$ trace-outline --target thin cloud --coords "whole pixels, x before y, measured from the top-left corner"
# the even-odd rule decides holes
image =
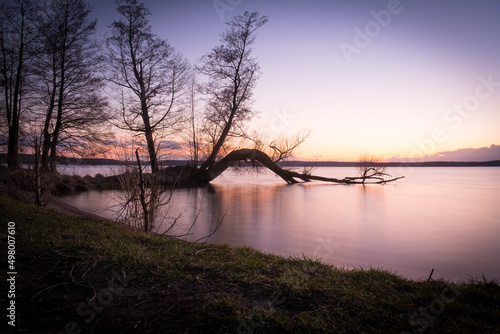
[[[453,151],[447,151],[439,152],[433,155],[426,157],[426,160],[439,161],[487,161],[500,160],[500,146],[494,144],[489,147],[475,148],[468,148],[460,149]]]
[[[475,148],[464,148],[456,150],[450,151],[445,151],[439,152],[435,154],[426,156],[422,158],[414,159],[409,159],[399,156],[394,156],[386,160],[389,161],[395,162],[404,161],[418,161],[420,162],[425,161],[468,162],[482,162],[500,160],[500,145],[493,144],[489,147]]]

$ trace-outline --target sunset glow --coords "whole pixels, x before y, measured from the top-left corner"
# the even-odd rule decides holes
[[[468,148],[482,148],[500,144],[500,75],[498,61],[500,54],[499,19],[500,3],[490,1],[479,4],[469,1],[346,1],[177,1],[159,2],[150,0],[143,3],[153,12],[151,19],[153,32],[164,38],[193,63],[219,43],[219,34],[226,29],[223,22],[247,10],[269,16],[270,20],[258,33],[254,54],[259,60],[262,73],[254,93],[255,107],[261,115],[250,124],[254,128],[265,128],[277,135],[310,129],[312,135],[297,154],[300,159],[354,161],[362,154],[369,153],[387,160],[414,158],[424,160],[437,153]],[[99,20],[99,34],[105,35],[109,24],[115,16],[113,2],[90,1]],[[499,154],[492,151],[491,160],[500,159]],[[461,160],[470,159],[464,155]]]
[[[8,284],[7,324],[22,332],[163,333],[258,333],[435,333],[497,333],[499,327],[500,269],[500,0],[112,0],[0,0],[0,216],[4,217]]]

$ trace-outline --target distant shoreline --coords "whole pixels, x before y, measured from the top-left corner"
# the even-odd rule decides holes
[[[462,162],[458,161],[435,161],[413,162],[391,162],[375,163],[376,166],[395,167],[496,167],[500,167],[500,160],[495,160],[491,161]],[[85,158],[78,158],[58,157],[58,164],[63,165],[119,165],[126,165],[124,161],[113,159]],[[358,166],[358,162],[321,161],[306,161],[299,160],[295,161],[285,161],[280,163],[279,166],[294,167],[310,166],[313,167],[354,167]],[[159,163],[164,166],[184,166],[189,164],[189,160],[184,160],[175,159],[171,160],[163,160]],[[21,154],[20,156],[22,163],[31,164],[34,162],[34,156],[30,154]],[[2,153],[0,156],[0,163],[6,163],[6,154]]]

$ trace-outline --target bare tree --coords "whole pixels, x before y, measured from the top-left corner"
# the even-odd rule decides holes
[[[208,156],[198,169],[194,166],[183,169],[184,179],[180,184],[191,184],[202,185],[210,182],[228,168],[241,164],[268,168],[289,184],[313,180],[347,184],[360,183],[357,178],[347,177],[343,179],[328,178],[312,175],[308,169],[300,173],[283,168],[281,162],[291,157],[293,152],[308,138],[309,132],[300,133],[294,136],[283,136],[270,140],[261,135],[249,134],[246,128],[246,122],[252,118],[255,114],[251,107],[252,92],[259,74],[259,65],[256,59],[252,57],[252,46],[256,40],[255,31],[269,21],[267,17],[254,12],[246,12],[227,23],[229,27],[226,32],[221,35],[221,44],[201,58],[198,71],[209,79],[207,83],[202,86],[202,92],[206,97],[207,105],[204,128],[205,142],[200,146]],[[384,182],[390,182],[396,179],[377,181]],[[249,145],[254,148],[248,148],[243,145]],[[239,143],[234,139],[239,139]]]
[[[285,136],[281,135],[276,139],[275,139],[269,144],[269,148],[273,151],[269,154],[274,163],[277,163],[288,159],[292,156],[294,151],[302,144],[303,144],[310,135],[309,130],[304,132],[300,132],[292,136]]]
[[[91,7],[82,0],[50,0],[43,9],[40,16],[38,26],[40,34],[40,51],[35,63],[37,79],[37,90],[40,102],[37,115],[42,123],[42,132],[43,138],[41,158],[41,168],[56,171],[56,156],[58,149],[63,147],[65,151],[88,156],[93,146],[105,137],[103,128],[110,117],[106,111],[107,103],[100,93],[103,86],[103,77],[99,74],[101,70],[100,65],[102,61],[97,43],[92,39],[95,31],[97,21],[89,19]]]
[[[36,7],[36,2],[32,0],[0,0],[0,68],[1,72],[0,87],[2,94],[3,105],[2,107],[8,131],[8,148],[7,159],[9,168],[18,168],[20,164],[19,157],[19,142],[21,127],[21,119],[24,107],[23,103],[27,92],[25,88],[28,75],[28,61],[33,50],[31,47],[36,36],[36,32],[34,28],[34,16],[37,12]]]
[[[129,227],[149,233],[151,232],[178,237],[185,237],[191,235],[195,224],[202,213],[203,207],[198,208],[190,222],[183,219],[183,212],[172,216],[170,212],[175,185],[169,187],[165,187],[159,174],[146,174],[142,165],[138,148],[135,152],[136,167],[129,165],[125,165],[125,172],[118,177],[123,191],[118,202],[114,207],[117,221],[128,224]],[[206,220],[209,225],[209,232],[203,237],[194,242],[207,241],[217,230],[220,226],[225,215],[219,210],[213,210],[211,219]],[[182,229],[182,233],[176,233],[178,229]]]
[[[207,125],[213,132],[211,153],[201,166],[199,171],[204,172],[214,165],[221,150],[229,137],[241,135],[244,125],[254,114],[251,105],[252,92],[259,74],[259,65],[256,59],[252,57],[252,46],[256,40],[255,31],[269,21],[267,17],[255,12],[246,12],[242,15],[236,16],[232,21],[228,22],[229,29],[220,36],[222,44],[212,49],[210,53],[202,57],[198,70],[210,79],[204,87],[204,93],[208,96]]]
[[[368,179],[383,179],[384,176],[389,176],[385,172],[386,168],[381,159],[377,158],[373,155],[365,154],[360,157],[357,168],[361,179],[363,184]]]
[[[111,23],[112,36],[107,39],[107,54],[110,67],[110,74],[109,81],[116,85],[121,105],[121,122],[116,124],[120,128],[144,135],[146,142],[152,170],[154,174],[159,171],[157,155],[157,146],[159,139],[154,136],[164,133],[181,116],[176,104],[182,96],[185,89],[188,71],[188,62],[179,54],[164,40],[153,34],[147,18],[151,13],[143,4],[133,0],[116,0],[117,11],[123,19]]]
[[[161,189],[158,183],[149,175],[144,173],[139,154],[139,148],[135,150],[136,161],[136,168],[127,164],[125,167],[125,172],[120,175],[119,179],[123,193],[121,199],[118,204],[116,214],[118,221],[128,223],[129,227],[147,232],[151,231],[155,219],[161,206],[165,204],[160,201],[162,195],[167,189]]]
[[[162,174],[164,184],[188,186],[207,184],[228,168],[244,162],[270,169],[289,184],[314,180],[346,184],[361,183],[357,177],[347,177],[343,179],[328,178],[312,175],[310,171],[300,173],[283,168],[281,162],[291,157],[294,151],[308,136],[307,131],[291,137],[281,136],[269,142],[247,134],[246,124],[255,114],[251,107],[252,101],[252,92],[259,74],[259,65],[256,59],[252,57],[252,47],[256,39],[255,32],[267,22],[268,18],[255,12],[246,12],[227,23],[229,27],[221,36],[221,44],[201,58],[197,71],[207,77],[206,84],[201,85],[201,92],[206,96],[206,109],[204,117],[204,143],[197,134],[193,116],[194,106],[194,90],[191,84],[191,121],[190,125],[192,137],[188,139],[196,149],[193,161],[201,160],[201,155],[207,156],[199,168],[195,162],[192,166],[170,169]],[[118,0],[118,11],[126,20],[113,23],[113,35],[108,41],[109,55],[114,68],[114,75],[110,80],[123,89],[129,89],[135,96],[135,102],[122,95],[123,103],[122,117],[127,129],[145,134],[153,173],[157,171],[154,131],[168,116],[176,97],[179,80],[175,78],[175,67],[172,73],[169,98],[158,103],[156,97],[160,94],[163,81],[154,81],[159,79],[155,71],[159,65],[163,63],[162,53],[158,55],[154,46],[165,47],[165,43],[152,35],[146,17],[150,12],[134,0]],[[163,79],[172,71],[172,67],[162,67]],[[156,123],[151,123],[151,118],[158,114],[160,118]],[[390,182],[399,178],[387,180],[377,179],[378,183]],[[363,182],[367,179],[381,175],[365,175]],[[152,113],[152,109],[165,111]],[[248,143],[254,148],[244,148]],[[158,91],[149,89],[158,86]],[[147,46],[142,43],[149,40]],[[151,59],[157,60],[151,65]]]

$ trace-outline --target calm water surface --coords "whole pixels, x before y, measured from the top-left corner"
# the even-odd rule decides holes
[[[277,254],[312,257],[342,267],[384,268],[410,278],[426,279],[434,267],[433,278],[465,281],[472,278],[500,279],[500,167],[466,167],[442,168],[387,169],[394,176],[407,175],[405,179],[384,185],[338,185],[315,182],[292,185],[287,185],[270,173],[247,175],[228,171],[213,181],[212,188],[175,190],[167,214],[171,216],[182,214],[181,220],[185,226],[179,226],[173,234],[183,234],[199,212],[198,218],[187,240],[196,240],[206,235],[214,221],[223,218],[221,226],[209,241],[237,246],[247,245],[263,251]],[[120,196],[118,191],[91,191],[83,193],[65,196],[63,200],[77,207],[108,217],[114,216],[111,208]],[[333,177],[356,176],[355,168],[316,168],[314,174]],[[155,227],[161,232],[169,222]]]

